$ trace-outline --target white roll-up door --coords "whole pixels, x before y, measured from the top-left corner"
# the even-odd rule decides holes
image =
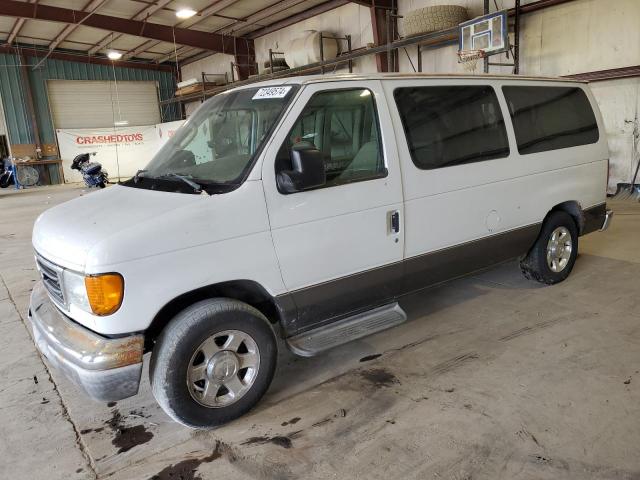
[[[152,125],[161,122],[156,82],[150,81],[120,81],[116,83],[112,81],[48,80],[47,84],[49,101],[55,129],[74,128],[92,128],[113,127],[115,122],[126,122],[129,126]]]

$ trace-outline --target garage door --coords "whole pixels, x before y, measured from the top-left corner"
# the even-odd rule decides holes
[[[152,125],[161,122],[156,82],[150,81],[120,81],[116,83],[109,81],[85,81],[49,80],[47,85],[49,101],[55,129],[74,128],[92,128],[113,127],[115,121],[127,121],[129,126]]]

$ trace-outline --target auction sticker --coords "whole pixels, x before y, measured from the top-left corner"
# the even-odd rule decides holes
[[[292,88],[291,86],[278,86],[276,87],[267,87],[261,88],[256,92],[252,98],[252,100],[260,99],[279,98],[284,98]]]

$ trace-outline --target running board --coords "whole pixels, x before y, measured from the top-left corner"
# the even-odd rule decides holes
[[[407,317],[403,309],[396,303],[392,303],[347,318],[289,338],[286,341],[289,348],[294,354],[305,357],[310,357],[332,348],[398,325],[406,321]]]

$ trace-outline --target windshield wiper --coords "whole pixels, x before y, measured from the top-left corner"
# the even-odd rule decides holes
[[[136,173],[133,178],[134,182],[135,183],[137,184],[140,178],[140,174],[145,172],[148,170],[144,169],[139,169]]]
[[[194,192],[199,193],[206,192],[201,185],[192,180],[190,180],[187,176],[172,172],[160,176],[159,178],[168,178],[166,177],[176,178],[182,181],[193,188]]]

